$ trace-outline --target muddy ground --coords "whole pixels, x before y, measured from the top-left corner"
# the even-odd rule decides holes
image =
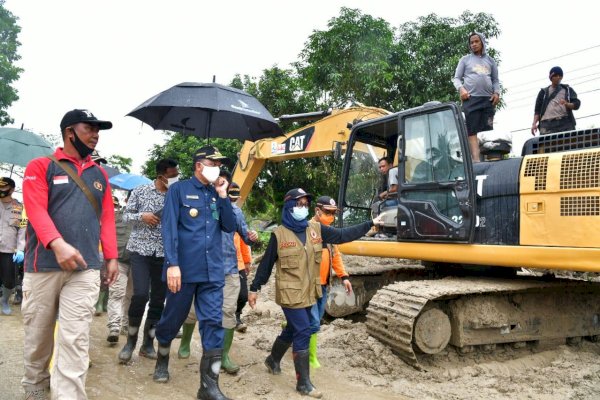
[[[325,394],[324,399],[513,399],[600,399],[600,344],[584,342],[577,348],[558,343],[549,343],[526,349],[499,348],[494,354],[486,355],[478,353],[461,356],[452,350],[443,352],[426,365],[426,371],[419,371],[408,365],[376,340],[367,334],[363,320],[355,317],[335,320],[323,326],[319,343],[319,357],[322,367],[312,371],[312,382]],[[174,400],[195,398],[199,382],[198,370],[200,353],[199,337],[196,332],[193,339],[192,357],[188,360],[177,360],[178,339],[173,342],[170,367],[171,381],[166,384],[155,384],[152,380],[154,362],[135,355],[131,363],[125,366],[117,364],[117,355],[124,342],[122,335],[117,346],[109,347],[106,341],[106,314],[94,318],[92,330],[91,357],[93,365],[88,374],[87,388],[90,399],[165,399]],[[295,378],[291,355],[287,354],[282,363],[283,375],[270,376],[262,364],[279,329],[284,315],[272,300],[271,285],[261,292],[256,310],[245,309],[245,319],[249,326],[247,333],[236,335],[232,355],[242,368],[236,376],[221,374],[221,387],[225,394],[235,399],[277,400],[303,398],[295,393]],[[14,316],[0,316],[2,339],[0,343],[0,400],[21,399],[20,379],[22,370],[23,333],[20,313],[17,306],[13,306]]]

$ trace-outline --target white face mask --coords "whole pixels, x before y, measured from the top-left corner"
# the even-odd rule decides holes
[[[300,221],[306,219],[309,213],[308,207],[293,207],[292,216],[295,220]]]
[[[173,177],[171,178],[167,178],[167,188],[168,188],[175,183],[178,182],[179,178],[177,177]]]
[[[217,166],[211,167],[204,165],[203,164],[202,176],[210,183],[214,183],[218,179],[220,172],[220,167]]]

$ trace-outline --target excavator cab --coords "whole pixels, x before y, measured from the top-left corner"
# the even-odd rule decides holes
[[[382,204],[379,209],[385,222],[382,231],[383,235],[377,235],[377,240],[421,241],[471,242],[475,225],[474,177],[469,173],[472,169],[462,114],[455,104],[433,103],[358,124],[352,130],[345,159],[339,204],[343,205],[342,224],[349,225],[369,219],[373,196],[380,178],[377,168],[377,161],[384,156],[393,156],[398,169],[398,190],[393,199]]]

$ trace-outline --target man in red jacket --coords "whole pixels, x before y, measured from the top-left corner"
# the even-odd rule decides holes
[[[46,390],[50,387],[54,399],[87,399],[85,384],[89,360],[89,335],[95,304],[99,294],[101,261],[99,250],[100,243],[106,263],[105,283],[111,285],[118,275],[116,232],[111,191],[106,172],[91,159],[90,155],[98,142],[100,130],[112,128],[112,122],[99,120],[88,110],[72,110],[65,114],[60,124],[65,147],[55,150],[54,161],[47,157],[36,158],[27,165],[23,182],[23,197],[29,220],[25,254],[22,310],[24,325],[24,375],[22,381],[27,400],[47,399]],[[54,365],[51,377],[47,367],[54,350]],[[53,336],[58,314],[59,321],[55,345]]]

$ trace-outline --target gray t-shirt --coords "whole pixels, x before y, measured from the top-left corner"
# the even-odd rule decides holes
[[[458,91],[462,86],[467,90],[470,95],[480,97],[493,95],[495,93],[500,93],[500,88],[498,76],[498,69],[494,60],[486,54],[479,56],[473,54],[469,54],[461,58],[456,69],[454,77],[452,81]]]

